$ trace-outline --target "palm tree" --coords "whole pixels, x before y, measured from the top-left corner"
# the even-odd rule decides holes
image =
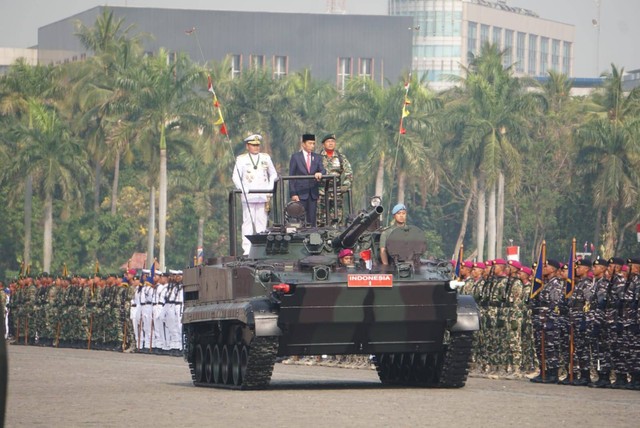
[[[60,96],[59,69],[52,66],[29,66],[24,59],[20,59],[12,65],[7,75],[3,76],[0,83],[2,94],[0,101],[0,114],[16,118],[21,124],[23,128],[32,129],[33,125],[33,113],[31,109],[35,101],[40,100],[48,104],[52,103]],[[32,207],[33,179],[32,175],[24,171],[17,171],[15,176],[24,176],[25,180],[22,186],[15,186],[16,192],[21,192],[24,196],[24,240],[23,263],[28,267],[31,262]],[[14,148],[18,154],[22,149],[22,142],[18,141]]]
[[[136,138],[149,145],[155,139],[159,151],[158,204],[158,227],[159,255],[158,260],[161,268],[165,269],[165,251],[167,208],[167,142],[170,138],[176,144],[180,142],[179,137],[181,132],[187,130],[188,126],[202,123],[201,108],[204,99],[196,96],[196,85],[200,82],[206,81],[204,72],[193,65],[184,53],[170,55],[162,48],[156,56],[148,58],[139,73],[135,96],[139,115],[137,119],[138,134]]]
[[[73,88],[81,119],[78,124],[91,152],[95,170],[94,195],[94,212],[99,210],[102,175],[102,169],[107,158],[112,158],[115,170],[112,187],[111,208],[112,216],[116,213],[120,158],[121,154],[128,150],[128,133],[122,131],[128,128],[121,123],[131,114],[127,109],[132,106],[128,98],[132,95],[127,86],[127,76],[129,69],[138,66],[142,51],[141,41],[144,35],[128,36],[134,26],[124,27],[124,19],[116,19],[108,8],[104,8],[91,28],[78,21],[76,25],[76,34],[83,46],[95,54],[89,60],[76,67],[77,72],[72,76]]]
[[[73,138],[65,124],[61,122],[56,111],[40,103],[32,101],[29,108],[32,113],[33,121],[33,126],[22,130],[19,134],[24,140],[26,144],[21,148],[15,168],[19,170],[23,169],[33,176],[36,189],[40,191],[44,199],[43,270],[50,272],[53,250],[53,204],[54,198],[60,197],[68,204],[80,201],[83,195],[81,185],[89,174],[82,149],[77,140]]]
[[[485,44],[482,48],[478,57],[472,59],[468,68],[464,69],[466,77],[458,79],[462,87],[460,96],[454,97],[447,112],[447,116],[450,128],[456,130],[457,136],[452,143],[453,147],[454,161],[460,171],[471,171],[478,181],[476,239],[478,258],[484,259],[484,237],[486,232],[488,239],[488,258],[501,257],[502,245],[502,228],[504,212],[504,189],[505,177],[513,189],[518,186],[520,178],[518,165],[521,161],[521,151],[519,145],[527,140],[527,124],[525,112],[531,111],[533,103],[532,97],[526,95],[521,84],[512,74],[512,67],[503,67],[502,54],[495,45]],[[485,225],[486,195],[487,191],[489,195],[488,217]]]
[[[605,255],[609,256],[615,254],[618,235],[637,221],[629,222],[619,230],[616,221],[621,210],[635,205],[638,200],[638,191],[640,184],[640,177],[637,172],[640,162],[639,126],[640,122],[640,88],[635,88],[626,96],[622,88],[622,77],[624,70],[612,65],[612,70],[607,75],[603,91],[593,96],[594,101],[599,107],[600,112],[592,114],[591,119],[577,130],[577,138],[582,145],[581,156],[590,167],[587,172],[593,183],[593,196],[596,207],[603,209],[606,216],[606,224],[604,232],[604,241]]]

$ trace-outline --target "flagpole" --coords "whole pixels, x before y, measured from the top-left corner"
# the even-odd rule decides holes
[[[217,110],[218,117],[213,126],[219,126],[219,132],[224,135],[225,135],[228,148],[233,158],[235,159],[235,155],[222,112],[222,109],[213,86],[211,75],[207,72],[208,86],[208,91],[212,93],[213,99],[214,116]],[[194,35],[203,63],[206,62],[198,36],[197,29],[195,26],[190,29],[185,31],[185,34],[190,35]],[[242,197],[248,206],[248,195],[245,189],[244,184],[236,161],[234,167],[234,168],[240,179],[239,181],[241,187]],[[251,210],[248,209],[249,216],[253,229],[254,235],[256,232],[256,225]],[[235,255],[236,250],[235,247],[233,250]]]
[[[407,107],[410,103],[408,98],[408,94],[412,78],[412,74],[410,70],[406,83],[405,83],[404,87],[404,94],[398,133],[396,137],[396,147],[392,171],[391,184],[388,188],[389,199],[388,206],[389,207],[387,212],[391,212],[391,205],[392,207],[391,196],[393,191],[393,187],[395,180],[395,175],[399,150],[401,136],[406,134],[406,130],[403,125],[404,120],[409,114]]]

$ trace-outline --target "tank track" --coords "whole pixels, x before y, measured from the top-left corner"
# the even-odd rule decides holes
[[[200,382],[196,380],[197,378],[193,360],[189,359],[188,363],[192,379],[195,386],[202,387],[242,390],[257,389],[263,389],[267,388],[270,382],[276,359],[276,355],[278,348],[278,337],[274,336],[270,337],[255,337],[251,342],[249,348],[249,353],[245,375],[240,384],[236,385],[232,383],[225,384],[221,382],[217,383]]]
[[[472,331],[450,333],[450,341],[446,349],[443,361],[443,365],[441,371],[438,386],[444,388],[459,388],[465,385],[468,375],[472,351],[473,333]]]
[[[379,378],[383,384],[406,386],[450,388],[459,388],[464,386],[467,379],[472,348],[473,332],[456,332],[450,334],[449,342],[441,353],[413,353],[379,354],[375,355],[374,361]]]

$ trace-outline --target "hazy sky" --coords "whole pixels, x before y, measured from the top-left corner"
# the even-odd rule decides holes
[[[600,0],[600,36],[591,21],[598,17],[596,0],[508,0],[507,4],[532,9],[542,18],[572,24],[576,26],[575,64],[574,75],[581,77],[591,77],[609,69],[611,62],[627,70],[640,69],[640,15],[640,0]],[[37,44],[37,28],[96,6],[105,4],[115,6],[235,10],[312,13],[324,13],[327,9],[328,0],[119,0],[115,1],[83,0],[0,0],[0,47],[27,47]],[[348,14],[386,14],[388,0],[344,0]],[[597,46],[598,37],[600,41],[599,56]]]

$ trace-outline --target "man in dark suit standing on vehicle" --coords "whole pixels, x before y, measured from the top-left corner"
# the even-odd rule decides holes
[[[322,156],[314,152],[315,144],[315,135],[311,134],[304,134],[302,137],[301,150],[293,154],[290,159],[289,176],[306,176],[313,175],[315,180],[308,179],[300,180],[293,179],[289,181],[290,196],[292,201],[298,201],[302,203],[305,210],[307,223],[312,227],[316,227],[316,219],[317,201],[319,197],[319,182],[324,174],[326,174],[322,161]]]

